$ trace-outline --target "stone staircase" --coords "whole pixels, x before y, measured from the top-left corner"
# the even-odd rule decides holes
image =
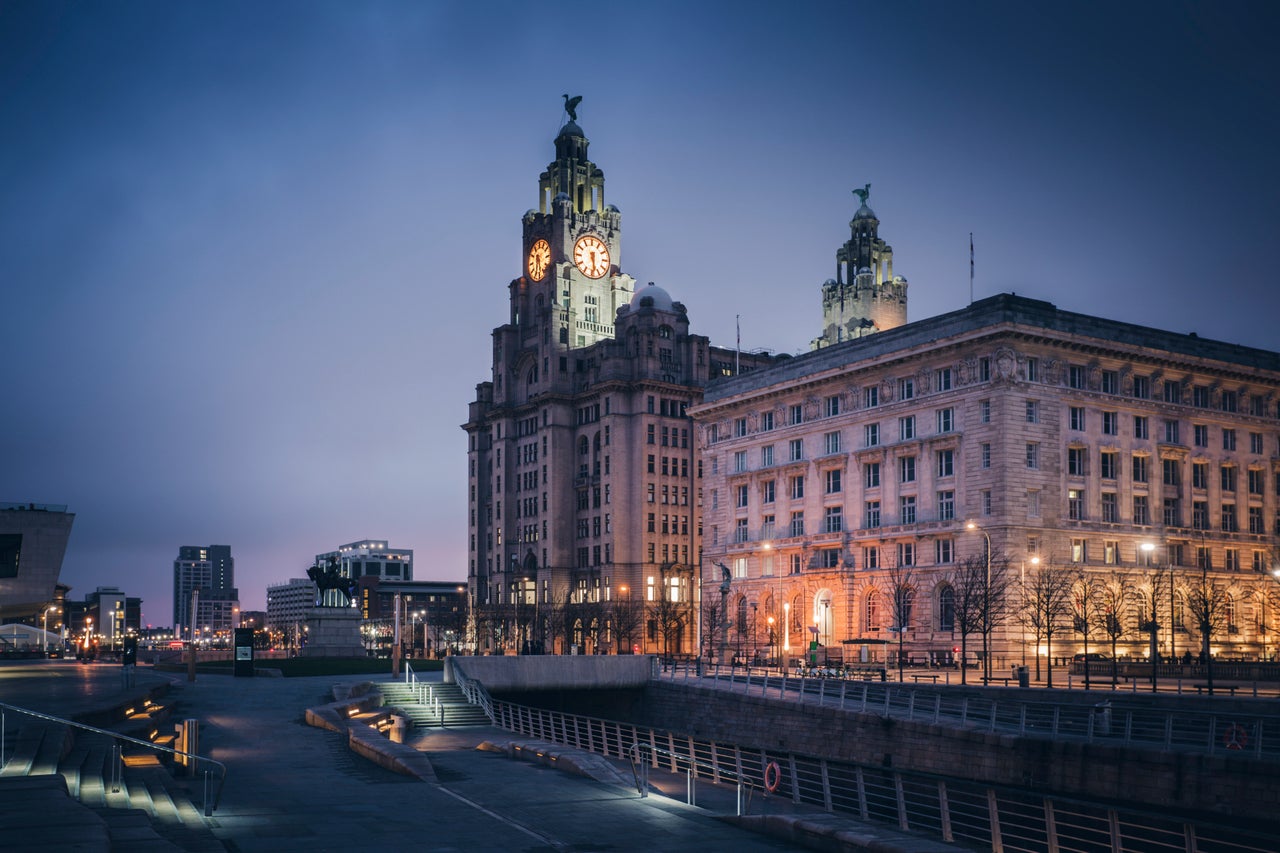
[[[0,851],[66,849],[131,853],[135,851],[225,851],[225,846],[216,838],[191,796],[201,796],[200,780],[176,778],[167,765],[169,756],[125,741],[119,790],[113,790],[111,766],[114,740],[106,735],[20,714],[8,714],[6,720],[6,763],[0,770]],[[123,733],[145,740],[167,740],[163,728],[168,711],[150,703],[130,715],[117,729],[130,729]]]
[[[492,723],[481,707],[468,702],[457,684],[432,682],[428,685],[421,684],[416,688],[399,681],[379,683],[385,705],[397,708],[411,721],[414,728],[480,726],[488,726]],[[432,694],[439,701],[440,713],[432,706],[423,702],[419,698]]]

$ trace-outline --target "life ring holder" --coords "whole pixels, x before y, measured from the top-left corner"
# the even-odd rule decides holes
[[[776,761],[770,761],[765,767],[763,779],[765,789],[770,793],[775,792],[779,785],[781,777],[781,771],[779,766]]]
[[[1248,733],[1244,726],[1236,723],[1231,723],[1226,727],[1223,737],[1223,743],[1226,749],[1231,750],[1242,750],[1248,743]]]

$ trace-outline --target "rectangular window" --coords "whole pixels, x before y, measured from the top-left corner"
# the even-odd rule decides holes
[[[864,408],[872,408],[879,405],[878,386],[864,388]]]
[[[1087,541],[1083,539],[1073,539],[1071,542],[1071,561],[1077,563],[1083,563],[1087,562]]]
[[[1204,424],[1193,424],[1193,443],[1195,447],[1207,448],[1209,443],[1208,434],[1208,426]]]
[[[1162,460],[1162,481],[1164,485],[1171,486],[1176,486],[1180,485],[1180,460],[1174,459],[1166,458]]]
[[[1027,400],[1025,403],[1025,419],[1027,423],[1035,424],[1039,422],[1039,410],[1038,401],[1034,400]]]
[[[979,400],[980,423],[990,423],[991,419],[991,403],[989,399]]]
[[[935,371],[935,381],[936,391],[940,392],[952,390],[952,373],[951,368],[942,368]]]
[[[742,451],[734,451],[733,470],[736,473],[748,471],[746,455],[746,450]],[[664,456],[664,463],[667,461]]]
[[[1103,434],[1114,436],[1119,434],[1119,413],[1112,411],[1104,411],[1102,414],[1102,428]]]
[[[900,499],[900,524],[912,524],[916,523],[916,509],[917,505],[915,496],[902,496]]]
[[[825,400],[825,409],[827,417],[833,417],[840,414],[840,398],[838,395],[828,396]]]
[[[954,476],[954,450],[948,449],[936,451],[937,477],[941,478],[945,478]]]
[[[1210,390],[1207,386],[1195,385],[1192,389],[1192,397],[1193,405],[1198,408],[1210,408]]]
[[[1250,438],[1250,453],[1255,454],[1261,454],[1264,452],[1263,437],[1261,433],[1251,433],[1249,434]]]
[[[746,508],[749,504],[749,499],[748,486],[745,484],[741,484],[736,487],[736,506],[739,508]]]
[[[1180,500],[1175,497],[1165,497],[1163,503],[1163,524],[1167,527],[1174,527],[1181,526]]]
[[[876,488],[880,486],[880,462],[864,463],[864,486],[867,488]]]
[[[842,491],[842,473],[840,469],[833,469],[825,472],[825,490],[827,494],[838,493]]]
[[[766,445],[761,448],[761,467],[766,468],[774,466],[774,445]]]
[[[824,449],[826,455],[837,454],[841,452],[841,436],[840,432],[830,432],[824,434]]]
[[[748,523],[746,518],[736,520],[734,539],[734,543],[743,543],[748,541],[749,536]]]
[[[900,440],[910,440],[915,438],[915,420],[914,416],[907,416],[899,418]]]
[[[880,501],[868,501],[865,503],[864,520],[864,527],[869,528],[876,528],[880,527],[881,519],[881,505]]]
[[[1068,517],[1072,520],[1084,520],[1085,516],[1084,491],[1081,489],[1068,489]]]
[[[1026,378],[1028,382],[1039,382],[1038,369],[1038,358],[1030,357],[1025,360],[1026,372]]]
[[[1149,483],[1149,460],[1146,455],[1138,454],[1132,455],[1132,480],[1136,483]]]
[[[762,483],[762,503],[767,504],[771,504],[775,502],[776,496],[776,480],[767,480]]]
[[[1026,443],[1026,467],[1030,469],[1039,469],[1038,443]]]
[[[898,380],[899,400],[909,400],[914,398],[914,380],[911,378],[903,378]]]
[[[1083,448],[1076,448],[1068,448],[1067,465],[1068,470],[1067,472],[1069,476],[1082,477],[1086,475],[1086,464],[1087,450]]]
[[[775,428],[774,419],[774,413],[770,411],[768,412],[761,413],[760,420],[760,427],[761,431],[771,431]]]
[[[1133,523],[1136,525],[1151,525],[1151,520],[1148,496],[1142,495],[1135,495],[1133,498]]]
[[[950,521],[955,519],[955,504],[954,491],[950,490],[946,490],[937,492],[938,521]]]
[[[1230,451],[1234,451],[1237,449],[1236,434],[1236,430],[1225,428],[1222,430],[1223,444],[1223,450]]]
[[[1100,454],[1100,475],[1102,479],[1108,479],[1113,480],[1118,478],[1118,452],[1114,451],[1102,451]]]
[[[1248,492],[1252,495],[1263,495],[1265,484],[1265,472],[1260,469],[1249,469],[1247,473],[1248,483]]]
[[[1028,516],[1032,518],[1039,518],[1041,514],[1041,492],[1038,490],[1029,490],[1027,493]]]
[[[1113,492],[1101,492],[1101,499],[1102,521],[1108,523],[1117,523],[1119,520],[1117,500],[1117,495]]]
[[[744,417],[735,419],[734,424],[734,437],[743,437],[747,435],[747,419]]]
[[[1225,570],[1235,572],[1240,571],[1240,563],[1239,550],[1235,548],[1227,548],[1224,553],[1225,560],[1224,565]]]
[[[1119,375],[1117,371],[1109,370],[1104,370],[1101,374],[1101,387],[1102,393],[1114,395],[1119,393]]]
[[[804,456],[803,449],[803,439],[792,439],[789,443],[789,458],[791,462],[803,460]]]
[[[899,459],[900,471],[900,482],[905,483],[914,482],[916,478],[916,456],[906,456]]]
[[[804,535],[804,515],[803,511],[791,512],[790,525],[790,537],[799,537]]]
[[[1085,424],[1085,408],[1073,406],[1069,408],[1069,428],[1074,431],[1084,431],[1086,427]]]
[[[1237,469],[1231,465],[1220,466],[1220,480],[1221,490],[1225,492],[1235,492],[1237,483]]]
[[[831,506],[824,509],[824,532],[829,533],[837,533],[843,531],[843,515],[841,506]]]
[[[1086,385],[1086,371],[1083,366],[1071,365],[1068,369],[1068,383],[1070,388],[1075,389],[1085,389]]]
[[[791,476],[790,489],[791,499],[802,499],[804,496],[804,475]]]
[[[1163,420],[1164,442],[1172,444],[1179,444],[1179,422],[1175,420]]]
[[[981,515],[986,516],[992,516],[992,494],[991,490],[982,490],[980,494]]]
[[[1250,534],[1266,534],[1265,525],[1263,519],[1263,511],[1262,507],[1252,506],[1248,510],[1248,526]]]
[[[1145,416],[1134,416],[1133,421],[1134,439],[1149,439],[1149,419]]]
[[[954,410],[951,408],[946,408],[937,411],[937,433],[944,433],[951,432],[954,428]]]
[[[1181,387],[1177,381],[1169,380],[1164,380],[1162,390],[1162,396],[1163,402],[1170,403],[1180,404],[1182,401]]]
[[[789,423],[795,425],[803,423],[803,406],[799,404],[789,406]]]
[[[954,562],[955,552],[954,541],[946,538],[935,540],[935,562],[939,565],[945,565]]]
[[[1133,389],[1132,396],[1137,399],[1141,399],[1145,400],[1150,398],[1150,382],[1149,377],[1143,376],[1133,376]]]
[[[901,542],[897,544],[897,551],[898,565],[904,567],[915,565],[914,557],[915,553],[914,543],[906,542]]]
[[[828,569],[838,568],[840,564],[840,549],[823,549],[818,551],[817,557],[818,567]]]
[[[991,359],[988,357],[979,358],[978,381],[983,382],[990,381],[991,377]]]
[[[865,447],[874,447],[880,445],[880,432],[878,423],[866,424],[864,429]]]
[[[1119,543],[1116,541],[1104,541],[1104,563],[1108,565],[1117,565],[1119,561]]]
[[[1208,462],[1192,462],[1193,489],[1204,490],[1208,488]]]
[[[1207,530],[1209,527],[1209,514],[1207,501],[1194,500],[1192,504],[1192,525],[1194,529],[1201,530]]]
[[[991,445],[988,443],[983,443],[980,445],[981,467],[988,470],[991,466]]]
[[[1238,524],[1235,504],[1223,504],[1221,508],[1221,530],[1225,532],[1238,532]]]
[[[863,568],[869,570],[879,568],[879,548],[876,546],[869,546],[862,549],[863,561]]]

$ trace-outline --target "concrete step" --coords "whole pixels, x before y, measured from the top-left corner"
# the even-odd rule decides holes
[[[28,852],[58,850],[99,851],[106,853],[111,850],[109,835],[104,819],[71,797],[63,776],[53,775],[10,777],[0,780],[0,850]]]

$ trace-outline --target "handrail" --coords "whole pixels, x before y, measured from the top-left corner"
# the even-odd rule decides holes
[[[487,691],[479,681],[474,681],[466,676],[455,656],[453,660],[452,669],[455,683],[459,686],[468,702],[480,705],[490,720],[494,721],[494,711],[492,701]]]
[[[700,768],[716,783],[723,778],[737,786],[737,814],[740,818],[745,813],[742,792],[744,786],[751,797],[759,788],[752,777],[728,769],[698,758],[694,754],[665,749],[642,741],[635,741],[629,749],[628,754],[637,789],[643,799],[648,796],[648,769],[651,762],[655,767],[657,755],[667,756],[673,759],[673,767],[683,762],[687,767],[686,774],[690,777],[689,784],[690,805],[693,805],[693,778],[697,777]],[[644,755],[645,751],[651,755],[648,760]],[[762,769],[762,783],[764,773]]]
[[[218,778],[217,788],[211,799],[209,795],[209,770],[205,769],[204,814],[211,817],[219,802],[225,780],[227,768],[225,764],[214,759],[160,745],[119,733],[107,730],[33,710],[0,702],[0,726],[3,726],[4,711],[11,711],[106,736],[118,741],[124,741],[153,750],[169,753],[197,763],[204,762],[220,768],[221,772]],[[3,752],[3,736],[0,734],[0,753]],[[5,757],[0,754],[0,767],[6,763]]]

